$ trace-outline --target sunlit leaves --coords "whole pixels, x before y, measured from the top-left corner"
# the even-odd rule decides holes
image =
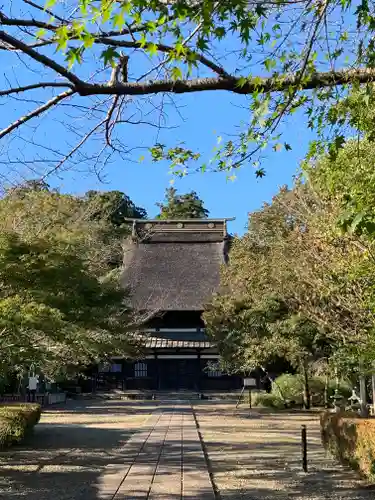
[[[116,63],[116,59],[120,58],[120,54],[113,48],[115,47],[108,47],[108,48],[104,50],[101,54],[101,58],[103,59],[104,66],[105,66],[109,65],[113,67]]]
[[[69,49],[66,54],[66,60],[68,63],[68,67],[71,68],[76,63],[81,64],[83,59],[83,55],[84,49],[83,47],[74,47],[70,49]]]
[[[173,66],[170,71],[172,79],[175,80],[182,79],[183,75],[182,76],[182,72],[180,68],[176,66]]]
[[[151,56],[155,56],[158,52],[158,49],[156,44],[154,43],[149,43],[146,45],[146,49],[147,53]]]

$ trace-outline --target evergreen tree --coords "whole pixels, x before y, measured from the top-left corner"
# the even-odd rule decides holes
[[[195,191],[192,191],[185,194],[177,194],[177,190],[172,187],[166,189],[165,199],[164,203],[157,203],[157,205],[160,209],[160,213],[157,218],[162,219],[199,219],[208,218],[209,212],[204,206],[204,202],[200,199]]]

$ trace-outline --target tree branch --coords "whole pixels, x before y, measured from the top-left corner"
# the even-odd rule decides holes
[[[130,48],[144,48],[144,46],[141,42],[135,41],[119,40],[115,40],[111,38],[100,36],[95,39],[95,43],[117,47]],[[188,49],[190,53],[195,55],[198,61],[213,71],[221,76],[226,77],[230,77],[230,73],[226,72],[224,68],[218,65],[203,55],[192,50]],[[158,51],[162,52],[169,53],[173,52],[174,48],[163,44],[159,44],[155,44]]]
[[[58,95],[33,111],[17,120],[10,125],[6,128],[0,131],[0,139],[4,137],[19,127],[33,118],[38,116],[64,99],[76,93],[72,90],[68,90]]]
[[[36,28],[44,29],[50,31],[55,31],[62,25],[57,25],[36,20],[37,19],[28,19],[10,18],[6,16],[0,11],[0,24],[7,26],[25,27]],[[147,22],[142,24],[134,24],[120,30],[112,30],[105,32],[100,30],[100,36],[107,37],[129,35],[142,31],[147,30]],[[68,21],[58,17],[54,15],[55,18],[60,20],[62,24],[67,24]],[[173,19],[170,15],[169,21]],[[94,36],[96,34],[90,33]],[[32,3],[28,1],[27,3]]]
[[[305,77],[301,83],[299,72],[288,76],[280,77],[251,78],[243,85],[240,79],[236,77],[218,78],[200,78],[184,80],[163,80],[144,82],[135,82],[121,83],[111,86],[99,84],[93,84],[83,83],[82,87],[76,89],[80,95],[145,95],[166,92],[179,94],[205,91],[224,90],[244,95],[250,94],[254,92],[263,93],[284,91],[296,85],[299,91],[328,87],[335,85],[343,85],[355,82],[361,84],[375,82],[375,69],[369,68],[361,69],[321,72]]]
[[[30,90],[41,88],[70,88],[73,90],[74,87],[69,83],[67,81],[66,83],[62,82],[42,82],[38,83],[32,84],[29,85],[20,87],[12,88],[5,90],[0,90],[0,97],[9,95],[11,94],[24,92]]]
[[[4,14],[0,11],[0,24],[6,26],[27,27],[31,27],[49,30],[56,31],[58,28],[58,26],[48,23],[40,21],[33,19],[25,19],[9,18]]]
[[[6,43],[28,55],[33,59],[39,62],[43,65],[55,71],[66,78],[72,83],[76,86],[81,86],[86,84],[81,80],[74,74],[50,58],[37,52],[37,51],[31,48],[26,44],[19,40],[4,32],[0,30],[0,39]]]
[[[41,12],[45,12],[54,18],[62,22],[63,23],[67,23],[67,21],[63,18],[59,16],[52,11],[45,7],[43,7],[35,3],[31,0],[23,0],[24,3],[28,4],[33,7],[41,11]]]

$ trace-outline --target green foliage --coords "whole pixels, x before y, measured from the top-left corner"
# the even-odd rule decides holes
[[[276,396],[281,392],[286,401],[293,402],[297,405],[301,406],[303,404],[304,384],[303,377],[299,374],[283,374],[276,378],[276,379],[271,392]],[[313,376],[309,378],[309,387],[311,395],[312,404],[315,406],[324,406],[325,377]],[[339,387],[340,394],[347,399],[351,394],[351,386],[347,383],[340,380]],[[332,397],[336,388],[336,382],[332,380],[329,380],[327,391],[328,402],[332,403]]]
[[[348,413],[344,414],[327,412],[321,415],[321,434],[324,447],[337,459],[342,463],[350,466],[371,480],[375,480],[375,459],[374,420],[362,419],[358,418],[358,415]]]
[[[3,375],[10,371],[23,372],[33,363],[47,375],[54,377],[61,372],[77,370],[82,366],[116,355],[131,355],[136,347],[131,339],[128,326],[130,313],[125,305],[126,295],[119,282],[119,276],[122,254],[121,243],[126,231],[121,225],[123,211],[115,215],[107,210],[114,206],[114,200],[127,203],[131,211],[135,207],[120,193],[106,196],[89,195],[84,198],[78,198],[29,185],[8,193],[0,202],[1,223],[0,228],[0,371]]]
[[[178,195],[176,189],[172,187],[166,189],[165,203],[158,203],[157,205],[160,210],[160,214],[157,218],[164,219],[188,219],[192,218],[198,219],[207,218],[209,214],[208,210],[204,208],[203,202],[194,191],[184,194]]]
[[[91,212],[91,218],[99,220],[107,220],[116,227],[121,227],[124,223],[124,219],[129,218],[133,218],[140,219],[147,218],[147,214],[146,210],[134,204],[127,195],[119,191],[100,192],[91,190],[86,193],[84,198]]]
[[[257,393],[254,398],[254,406],[259,406],[268,408],[279,409],[283,409],[285,408],[285,404],[281,397],[279,395],[275,394],[261,393]]]
[[[373,278],[375,272],[374,243],[372,228],[375,201],[373,195],[373,148],[368,139],[357,142],[348,142],[334,159],[328,155],[304,166],[302,179],[297,179],[292,189],[282,188],[272,201],[250,215],[247,235],[233,241],[230,262],[222,271],[222,293],[216,297],[207,308],[205,315],[208,330],[219,346],[223,361],[239,371],[266,364],[276,355],[284,356],[303,377],[306,391],[308,378],[316,372],[334,378],[334,373],[346,378],[358,364],[360,359],[365,370],[370,370],[375,351],[374,309],[375,301]]]
[[[0,406],[0,449],[21,442],[26,436],[32,432],[33,428],[39,421],[41,413],[41,409],[39,405],[35,404],[16,404],[10,405]]]
[[[370,139],[349,140],[333,160],[328,157],[322,157],[314,164],[305,163],[304,170],[308,177],[312,179],[313,185],[324,197],[334,197],[340,205],[340,213],[337,222],[344,232],[349,232],[358,236],[363,234],[372,237],[375,232],[375,218],[374,214],[375,198],[375,175],[373,167],[375,159],[375,149],[374,144]]]
[[[373,37],[375,17],[371,3],[363,2],[357,5],[348,0],[331,2],[323,5],[295,2],[250,3],[245,1],[229,0],[224,2],[180,0],[176,2],[149,0],[131,0],[124,2],[108,0],[77,0],[78,8],[65,19],[51,14],[55,8],[64,15],[64,9],[58,1],[48,0],[44,18],[31,27],[36,38],[64,53],[68,66],[72,69],[93,58],[108,70],[115,67],[121,59],[121,49],[126,49],[135,61],[134,52],[145,54],[150,62],[150,69],[134,76],[135,94],[160,92],[159,83],[171,82],[179,84],[169,90],[179,92],[190,92],[192,83],[200,90],[205,90],[206,77],[216,82],[214,89],[226,88],[249,95],[247,120],[240,124],[238,133],[217,146],[210,164],[215,170],[231,172],[244,164],[252,165],[258,178],[264,176],[264,169],[258,164],[267,145],[275,151],[282,150],[279,127],[287,118],[302,109],[307,117],[308,126],[318,132],[317,148],[336,154],[343,144],[346,124],[357,127],[359,122],[348,117],[352,104],[348,99],[348,90],[361,90],[363,103],[368,106],[372,98],[372,86],[368,84],[360,87],[361,77],[372,71],[375,55]],[[187,159],[195,161],[191,148],[186,148]],[[152,74],[159,78],[152,89],[153,82],[145,78]],[[262,68],[257,75],[254,68]],[[295,19],[291,27],[289,19]],[[288,143],[284,150],[291,149]],[[185,172],[184,167],[177,173]]]

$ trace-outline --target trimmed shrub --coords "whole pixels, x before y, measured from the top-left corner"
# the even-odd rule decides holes
[[[254,406],[260,406],[277,409],[285,408],[285,405],[283,401],[278,395],[270,393],[256,393],[256,395],[254,398],[254,403],[253,401]]]
[[[31,433],[34,427],[39,421],[41,413],[41,407],[37,404],[9,404],[5,405],[0,405],[0,448],[2,448],[21,442],[27,435]]]
[[[321,425],[321,433],[323,445],[332,455],[342,463],[348,465],[357,470],[363,475],[373,481],[375,481],[375,420],[360,418],[356,413],[336,413],[326,412],[321,415],[320,421]]]
[[[272,393],[280,397],[278,386],[282,393],[282,395],[288,403],[293,402],[299,406],[303,404],[303,390],[304,392],[303,378],[301,375],[283,374],[276,379],[276,384],[273,384]],[[309,385],[311,396],[311,403],[315,406],[324,406],[324,399],[325,381],[323,377],[311,377],[309,380]],[[339,388],[340,394],[347,398],[351,395],[351,389],[349,385],[341,381]],[[328,387],[328,396],[330,402],[332,399],[336,385],[334,381],[330,381]]]

